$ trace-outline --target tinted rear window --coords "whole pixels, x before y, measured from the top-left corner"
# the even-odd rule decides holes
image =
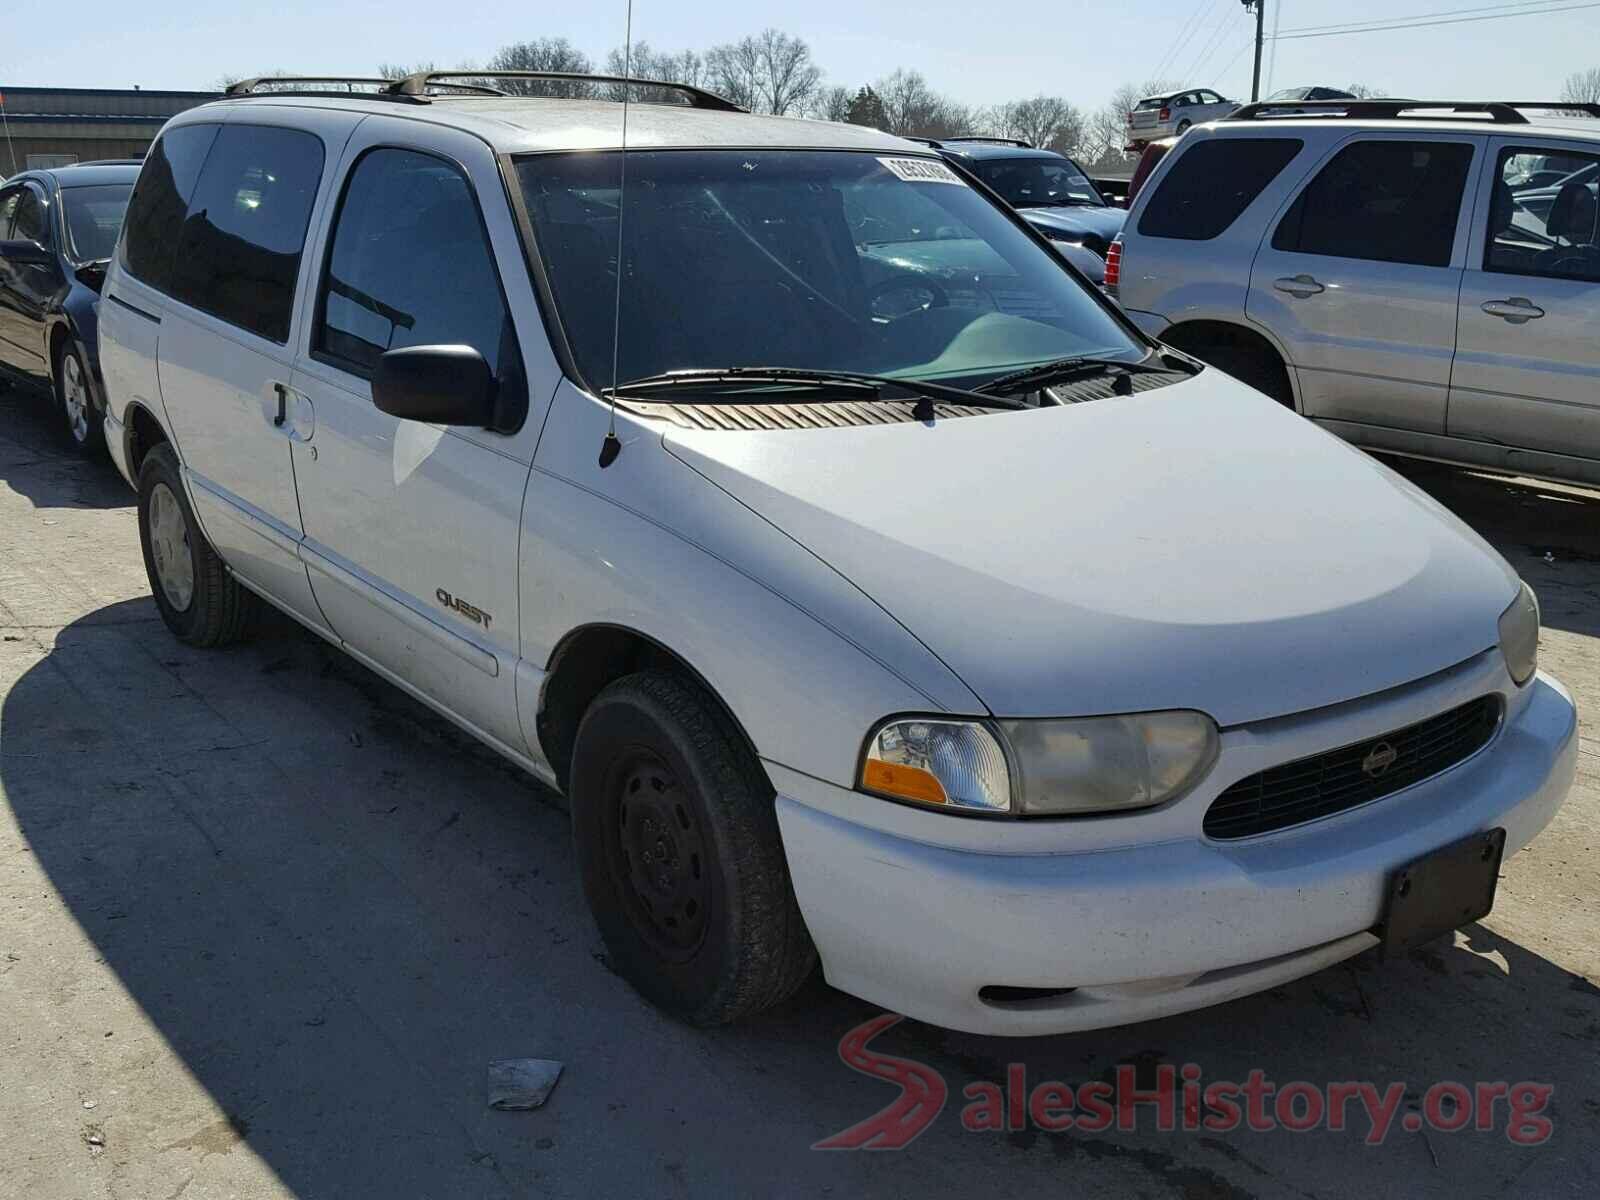
[[[132,275],[165,292],[170,289],[173,256],[191,192],[219,127],[214,124],[190,124],[165,131],[149,151],[127,210],[123,248],[123,264]]]
[[[1146,236],[1206,241],[1222,234],[1301,150],[1301,140],[1284,138],[1216,138],[1199,142],[1185,151],[1166,173],[1141,216],[1138,233]]]
[[[304,131],[264,126],[228,125],[218,135],[193,193],[179,243],[171,290],[174,297],[248,331],[282,344],[287,341],[297,276],[311,210],[321,178],[324,155],[321,139]]]
[[[62,191],[71,252],[77,260],[88,262],[110,258],[128,205],[131,187],[126,184],[65,187]]]
[[[1301,193],[1274,233],[1272,246],[1282,251],[1446,268],[1450,262],[1462,198],[1473,151],[1471,144],[1374,140],[1354,143],[1341,150]]]

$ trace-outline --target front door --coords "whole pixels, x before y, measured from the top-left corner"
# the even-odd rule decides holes
[[[1345,143],[1323,165],[1287,207],[1255,257],[1247,303],[1249,317],[1275,334],[1298,374],[1303,413],[1314,418],[1442,434],[1455,344],[1455,317],[1469,224],[1462,202],[1479,140],[1449,136],[1372,134]]]
[[[288,347],[295,323],[303,247],[327,162],[334,161],[342,145],[305,129],[230,123],[218,130],[194,185],[173,260],[170,292],[159,330],[160,394],[182,459],[195,508],[210,541],[239,577],[314,625],[323,627],[298,552],[301,530],[289,446],[314,431],[315,411],[291,390],[292,357]]]
[[[293,384],[316,408],[315,438],[295,447],[296,476],[305,528],[303,554],[320,607],[345,644],[359,656],[477,729],[520,753],[528,752],[516,714],[515,677],[519,644],[518,565],[520,515],[537,431],[526,417],[528,387],[522,354],[484,216],[489,207],[509,241],[503,261],[520,261],[501,188],[477,190],[468,171],[497,182],[496,163],[486,147],[471,137],[444,129],[420,132],[404,121],[371,117],[349,145],[336,222],[318,255],[321,271],[314,323]],[[408,346],[467,345],[484,355],[501,386],[501,430],[435,425],[391,416],[374,407],[370,379],[383,353]],[[535,310],[529,307],[530,330],[543,334]]]
[[[1600,282],[1600,155],[1574,146],[1536,145],[1510,137],[1493,142],[1486,193],[1461,294],[1457,355],[1447,428],[1451,436],[1584,459],[1600,459]]]

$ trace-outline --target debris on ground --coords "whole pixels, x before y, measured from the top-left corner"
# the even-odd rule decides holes
[[[488,1104],[492,1109],[517,1111],[534,1109],[543,1106],[563,1072],[563,1065],[560,1061],[533,1058],[498,1060],[490,1063],[488,1071]]]

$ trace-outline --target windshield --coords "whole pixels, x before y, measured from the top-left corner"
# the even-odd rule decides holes
[[[74,259],[81,263],[109,259],[112,255],[132,188],[132,183],[67,187],[62,190],[69,243]]]
[[[518,174],[559,314],[581,374],[597,389],[612,383],[613,328],[617,328],[619,382],[692,367],[777,366],[942,379],[970,387],[1020,367],[1083,354],[1137,361],[1147,352],[1083,285],[994,205],[938,160],[842,151],[629,151],[619,328],[615,324],[619,152],[541,154],[518,159]]]
[[[1027,158],[1020,157],[977,160],[970,165],[972,171],[1014,207],[1080,205],[1103,207],[1105,202],[1078,166],[1068,159]]]

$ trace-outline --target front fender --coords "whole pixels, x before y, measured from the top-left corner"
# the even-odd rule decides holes
[[[657,642],[691,665],[734,715],[762,757],[843,786],[852,786],[861,746],[873,723],[896,711],[941,711],[983,715],[985,707],[939,659],[864,594],[805,548],[663,450],[659,426],[617,413],[623,451],[607,469],[596,463],[607,417],[604,406],[563,384],[542,439],[524,505],[521,563],[522,658],[542,664],[572,629],[598,624],[621,626]]]

